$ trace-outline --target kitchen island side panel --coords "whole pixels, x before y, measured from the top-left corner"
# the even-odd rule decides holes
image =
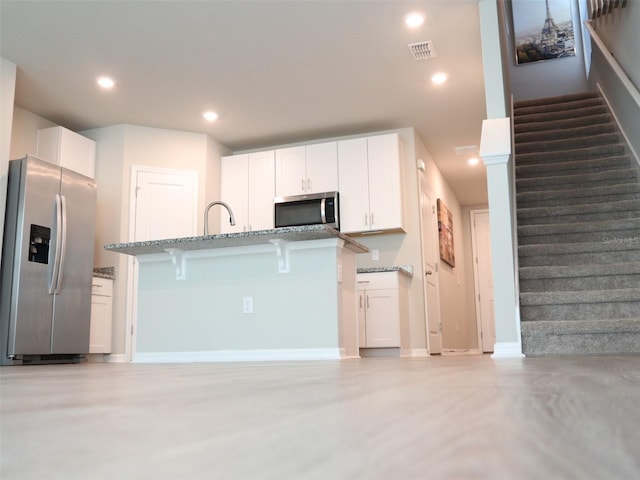
[[[290,273],[278,273],[278,262],[275,252],[210,257],[187,260],[186,280],[176,280],[176,271],[169,257],[164,261],[140,262],[139,269],[136,354],[167,352],[196,352],[305,349],[338,349],[340,345],[340,303],[336,246],[290,251]],[[253,313],[243,313],[243,301],[244,297],[252,297]],[[356,319],[343,318],[346,323]],[[353,253],[342,254],[353,257]]]

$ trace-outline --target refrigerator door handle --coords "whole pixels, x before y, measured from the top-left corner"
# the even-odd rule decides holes
[[[61,217],[62,222],[61,227],[61,242],[58,247],[60,251],[60,258],[54,294],[59,294],[62,287],[63,273],[66,260],[67,232],[67,216],[66,199],[64,195],[60,195]]]
[[[53,263],[50,269],[49,294],[52,295],[56,294],[57,284],[59,278],[60,262],[62,239],[63,226],[62,223],[62,199],[60,195],[56,193],[55,197],[54,208],[54,220],[55,242],[55,246]]]

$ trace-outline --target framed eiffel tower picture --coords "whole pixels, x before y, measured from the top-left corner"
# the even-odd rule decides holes
[[[517,65],[529,64],[541,61],[575,56],[575,39],[571,8],[571,0],[512,0],[513,35],[515,43],[515,60]]]

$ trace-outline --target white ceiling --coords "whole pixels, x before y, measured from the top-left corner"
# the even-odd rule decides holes
[[[481,124],[486,115],[477,0],[411,1],[394,0],[200,1],[0,1],[0,55],[18,65],[16,105],[75,131],[124,123],[206,133],[235,151],[387,129],[414,126],[463,206],[487,203],[485,170],[482,164],[472,168],[452,150],[458,146],[479,145]],[[407,44],[432,40],[437,58],[417,62],[412,58]],[[426,23],[412,31],[401,22],[405,13],[417,10],[426,14]],[[112,92],[99,91],[94,82],[101,73],[115,77],[117,84]],[[442,86],[431,85],[430,76],[437,71],[447,71],[450,80]],[[211,125],[200,116],[207,109],[218,111],[220,119]]]

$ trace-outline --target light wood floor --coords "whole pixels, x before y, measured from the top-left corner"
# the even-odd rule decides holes
[[[1,480],[98,479],[120,480],[125,479],[323,479],[640,479],[640,357],[529,358],[521,360],[493,360],[486,356],[465,355],[414,359],[382,358],[325,362],[150,365],[128,364],[95,364],[2,367],[1,372]]]

